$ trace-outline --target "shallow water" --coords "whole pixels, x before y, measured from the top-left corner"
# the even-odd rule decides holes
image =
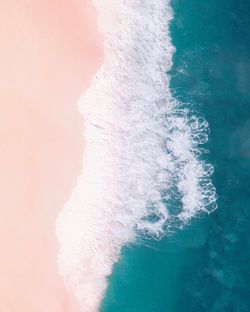
[[[120,311],[125,312],[159,312],[206,311],[213,312],[218,311],[246,312],[250,310],[250,271],[249,267],[250,257],[250,228],[249,224],[250,214],[250,174],[250,31],[250,2],[245,0],[202,1],[173,0],[172,4],[175,16],[171,28],[173,43],[177,50],[174,56],[174,63],[171,73],[171,89],[175,97],[197,113],[205,117],[209,123],[211,132],[206,148],[211,152],[205,156],[213,163],[215,170],[213,178],[218,194],[218,209],[213,213],[192,221],[185,229],[181,230],[159,242],[145,241],[143,245],[136,245],[124,248],[121,258],[109,280],[109,287],[101,311],[106,312]]]

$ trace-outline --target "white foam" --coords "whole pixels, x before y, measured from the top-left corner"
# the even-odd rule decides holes
[[[194,117],[186,110],[181,109],[179,103],[170,94],[168,71],[171,67],[174,50],[169,33],[169,24],[172,18],[172,11],[168,0],[147,1],[143,0],[93,0],[99,12],[100,28],[105,37],[105,61],[92,83],[91,87],[81,97],[79,107],[84,119],[86,146],[83,162],[83,170],[71,197],[58,217],[56,231],[60,244],[59,267],[68,287],[72,288],[84,312],[98,311],[100,302],[107,286],[106,278],[111,274],[113,265],[118,260],[122,247],[142,236],[161,238],[173,225],[180,226],[201,211],[210,211],[216,207],[216,194],[209,177],[213,168],[200,160],[201,150],[198,145],[207,141],[208,127],[207,122]]]

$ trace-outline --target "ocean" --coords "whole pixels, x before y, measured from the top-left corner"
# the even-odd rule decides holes
[[[178,226],[170,231],[165,227],[166,236],[158,239],[143,237],[124,244],[118,261],[114,266],[112,274],[108,278],[108,285],[101,308],[101,312],[206,312],[250,312],[250,162],[250,0],[211,0],[207,1],[193,0],[171,0],[174,19],[170,23],[170,36],[175,49],[172,67],[166,73],[170,78],[170,88],[172,96],[180,102],[181,109],[187,109],[198,118],[205,119],[209,124],[208,140],[202,147],[206,150],[199,158],[213,165],[214,172],[211,178],[217,194],[217,209],[209,214],[205,213],[196,214],[178,230]],[[183,206],[177,202],[174,208],[182,210]]]

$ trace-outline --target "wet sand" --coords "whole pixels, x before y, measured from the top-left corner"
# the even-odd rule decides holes
[[[77,102],[80,94],[89,86],[91,78],[101,64],[102,58],[102,39],[97,30],[96,13],[89,0],[37,0],[31,1],[3,0],[0,5],[0,40],[1,44],[0,57],[0,192],[1,199],[0,212],[0,241],[1,247],[0,270],[0,311],[13,312],[58,312],[63,311],[76,312],[80,309],[71,294],[66,291],[63,281],[58,272],[57,261],[58,244],[54,232],[55,220],[58,212],[69,197],[78,175],[81,171],[81,165],[83,150],[83,121],[78,111]]]

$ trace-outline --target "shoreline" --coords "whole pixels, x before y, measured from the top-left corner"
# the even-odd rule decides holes
[[[54,233],[54,224],[58,213],[69,196],[80,172],[84,145],[82,134],[84,126],[82,117],[78,111],[77,102],[80,95],[89,85],[92,77],[102,62],[102,39],[97,29],[96,12],[91,1],[85,1],[82,9],[77,1],[72,3],[65,0],[59,5],[58,0],[52,3],[46,0],[21,5],[16,1],[1,4],[1,15],[5,22],[4,29],[0,31],[0,38],[2,46],[0,54],[0,62],[2,70],[0,78],[2,87],[0,94],[0,117],[1,153],[0,160],[1,172],[0,185],[2,201],[0,228],[1,232],[0,241],[4,250],[0,266],[1,274],[0,291],[1,297],[0,310],[9,311],[42,312],[46,311],[61,312],[79,312],[80,308],[73,295],[66,290],[62,277],[58,274],[57,259],[59,246]]]

